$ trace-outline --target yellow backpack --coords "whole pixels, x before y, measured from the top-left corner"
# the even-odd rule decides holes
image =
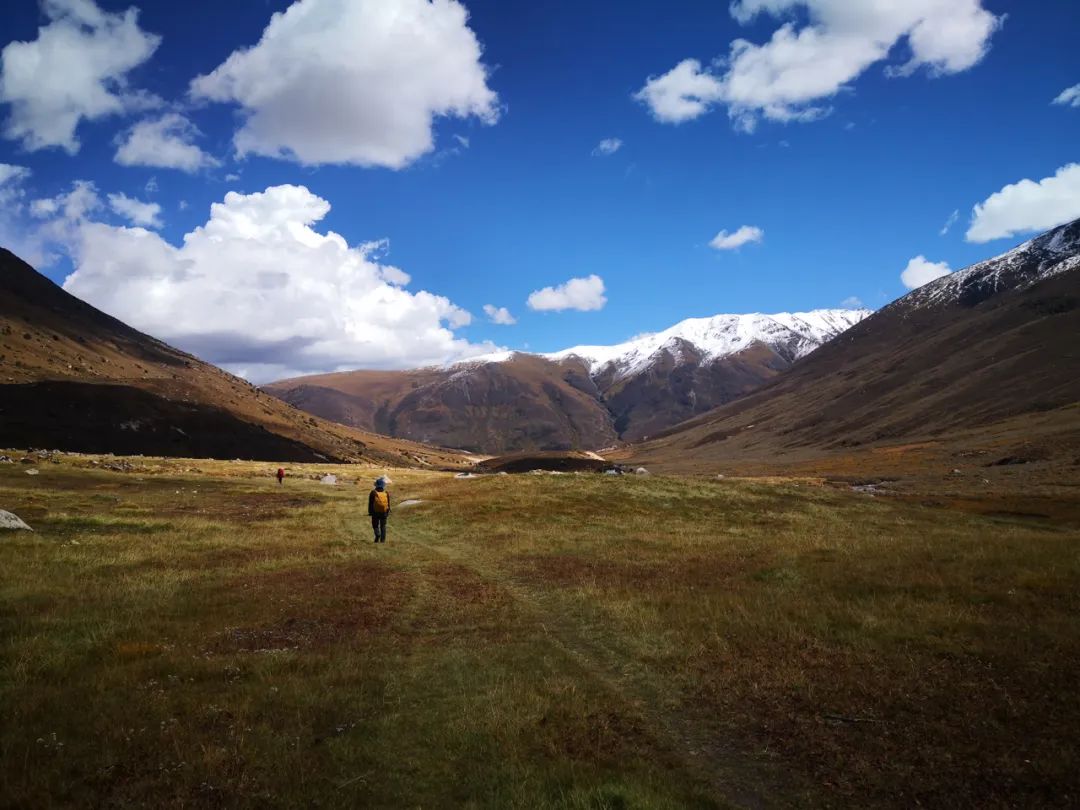
[[[381,514],[386,514],[389,510],[389,495],[387,491],[381,491],[375,490],[372,508],[374,513]]]

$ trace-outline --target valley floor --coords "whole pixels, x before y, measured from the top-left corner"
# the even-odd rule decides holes
[[[350,467],[295,467],[280,488],[268,464],[136,459],[91,467],[86,457],[63,456],[57,463],[0,464],[0,507],[19,514],[37,531],[0,534],[0,806],[636,807],[819,806],[1068,806],[1080,800],[1080,527],[1072,521],[953,508],[950,501],[876,497],[803,479],[752,480],[588,475],[488,476],[460,480],[445,472],[390,471],[394,498],[422,501],[392,513],[387,545],[371,544],[365,499],[374,471]],[[318,483],[327,471],[339,475],[336,487]]]

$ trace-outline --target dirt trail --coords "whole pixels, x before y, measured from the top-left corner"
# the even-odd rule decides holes
[[[619,645],[608,628],[596,619],[573,620],[555,598],[517,583],[478,556],[475,548],[466,550],[451,545],[409,540],[417,545],[455,564],[466,567],[482,579],[505,590],[544,630],[550,642],[577,664],[586,676],[630,705],[653,735],[660,749],[665,751],[716,800],[738,808],[777,808],[798,806],[797,797],[805,794],[786,776],[776,773],[776,768],[741,754],[718,738],[719,732],[706,727],[702,716],[679,704],[678,697],[660,675],[642,665],[635,651]]]

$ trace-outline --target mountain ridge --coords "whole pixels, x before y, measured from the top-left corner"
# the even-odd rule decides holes
[[[867,310],[833,310],[798,313],[727,315],[687,319],[661,332],[645,334],[613,346],[579,346],[548,354],[508,351],[460,360],[450,364],[395,372],[362,370],[293,378],[266,385],[266,390],[307,411],[368,429],[477,452],[589,449],[608,447],[622,440],[637,440],[715,406],[742,396],[867,315]]]

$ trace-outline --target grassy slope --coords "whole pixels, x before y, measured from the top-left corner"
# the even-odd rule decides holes
[[[802,481],[724,481],[566,476],[493,477],[465,480],[424,472],[393,472],[395,497],[427,501],[392,515],[389,545],[370,545],[360,506],[369,482],[322,487],[302,468],[278,490],[267,465],[151,462],[127,474],[73,468],[70,457],[30,478],[21,465],[0,465],[0,506],[22,514],[38,532],[0,537],[0,805],[290,806],[711,807],[729,803],[980,806],[1068,804],[1080,797],[1076,660],[1080,659],[1080,550],[1076,525],[984,516],[843,492]]]
[[[365,432],[313,417],[291,407],[239,378],[138,331],[75,298],[4,249],[0,247],[0,389],[8,407],[4,417],[18,429],[23,420],[33,428],[34,441],[46,447],[87,450],[87,442],[71,441],[70,434],[93,432],[108,436],[120,430],[105,417],[113,410],[144,412],[163,409],[178,420],[184,418],[175,411],[197,407],[215,414],[220,410],[256,429],[243,432],[250,445],[243,458],[279,458],[281,445],[295,441],[331,458],[406,465],[461,466],[463,458],[456,452]],[[44,381],[61,382],[77,387],[78,398],[49,387],[39,392],[35,386],[18,393],[4,389],[5,385],[26,386]],[[84,413],[70,418],[51,413],[60,398],[77,398]],[[225,440],[214,454],[219,457],[236,455],[235,449]],[[7,430],[7,442],[32,435],[24,425],[24,432]],[[259,443],[259,428],[275,434],[264,446]],[[158,409],[146,404],[146,394],[164,400]],[[192,430],[214,435],[197,421],[185,424]],[[189,445],[180,452],[196,454],[203,450]],[[122,442],[103,443],[116,453]],[[103,400],[90,407],[99,395]],[[110,396],[117,404],[109,408]]]

